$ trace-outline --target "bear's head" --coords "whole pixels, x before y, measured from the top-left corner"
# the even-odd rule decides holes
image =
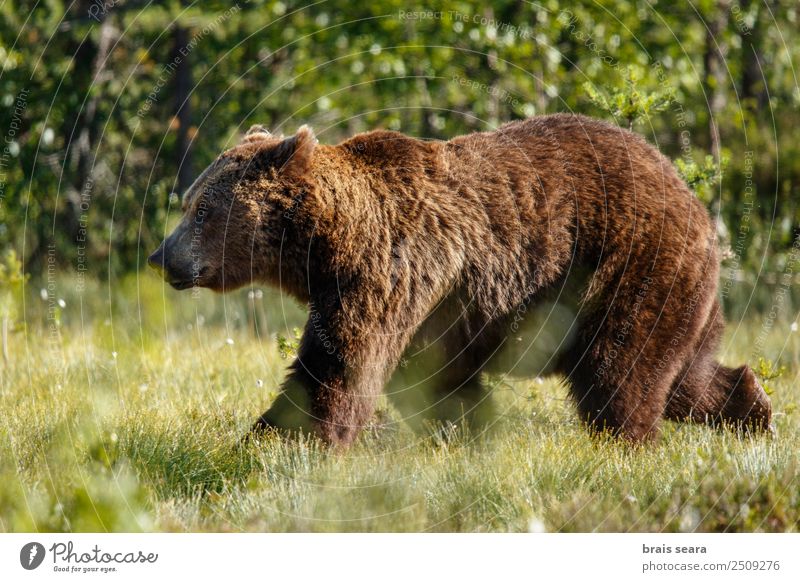
[[[277,268],[286,219],[314,186],[308,174],[316,140],[310,127],[302,126],[294,136],[286,138],[274,136],[261,126],[254,126],[247,133],[241,143],[220,155],[195,181],[182,197],[182,219],[175,229],[148,258],[148,263],[162,273],[165,280],[176,289],[203,287],[219,291],[228,291],[251,283],[271,280]]]

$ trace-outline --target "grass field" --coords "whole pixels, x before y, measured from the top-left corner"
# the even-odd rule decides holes
[[[53,286],[64,307],[32,288],[26,293],[26,329],[11,335],[10,359],[0,374],[0,531],[797,531],[800,517],[800,387],[800,333],[791,332],[789,321],[777,320],[764,341],[763,352],[788,368],[772,385],[777,438],[750,438],[700,427],[665,423],[659,441],[639,447],[586,435],[563,388],[556,379],[511,382],[491,377],[502,418],[488,433],[475,435],[455,428],[449,438],[412,432],[391,421],[396,414],[384,403],[382,419],[347,453],[329,452],[315,442],[285,442],[277,439],[237,446],[240,437],[274,394],[286,365],[274,336],[302,322],[302,310],[273,293],[221,297],[180,295],[145,277],[106,285],[82,286],[68,279]],[[729,326],[721,359],[731,365],[750,359],[763,320],[753,314]]]

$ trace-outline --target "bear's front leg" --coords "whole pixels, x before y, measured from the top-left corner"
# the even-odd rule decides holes
[[[348,446],[372,417],[380,393],[386,379],[393,369],[406,340],[400,333],[393,336],[377,333],[358,335],[341,331],[312,314],[303,335],[297,357],[277,399],[255,424],[252,431],[259,432],[268,428],[315,433],[329,444]]]
[[[304,433],[313,433],[315,428],[311,408],[311,399],[316,390],[310,378],[296,369],[292,369],[281,387],[280,392],[268,410],[262,414],[252,427],[251,433],[260,434],[265,432],[269,429],[276,429],[282,431],[294,431]]]

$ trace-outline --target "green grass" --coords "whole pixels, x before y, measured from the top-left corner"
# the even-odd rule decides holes
[[[558,380],[507,382],[493,377],[502,418],[487,434],[469,434],[457,428],[447,438],[415,433],[393,423],[375,424],[348,452],[331,452],[312,440],[290,442],[274,439],[239,446],[239,439],[274,394],[288,361],[281,359],[274,333],[298,324],[301,310],[272,294],[265,295],[258,337],[247,317],[253,302],[244,293],[222,299],[205,294],[197,301],[148,282],[116,281],[112,296],[97,285],[78,297],[72,284],[62,284],[67,304],[52,338],[37,288],[29,290],[27,329],[12,336],[11,359],[0,376],[0,531],[797,531],[800,514],[800,418],[797,379],[800,337],[779,320],[768,336],[763,350],[788,367],[785,375],[772,382],[777,438],[749,437],[699,426],[665,423],[659,441],[636,448],[607,438],[590,437],[577,421],[573,407]],[[731,324],[722,359],[730,364],[749,359],[761,322],[755,316],[746,323]],[[383,402],[382,417],[392,419],[397,415]],[[199,312],[206,313],[206,321],[198,327]]]

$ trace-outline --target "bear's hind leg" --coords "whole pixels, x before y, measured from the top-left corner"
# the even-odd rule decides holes
[[[643,296],[656,307],[652,307],[647,303],[637,304],[635,285],[630,285],[624,290],[620,290],[611,305],[598,307],[583,318],[576,342],[561,358],[558,367],[567,378],[582,421],[595,431],[606,431],[635,442],[651,439],[656,434],[666,406],[666,401],[679,368],[680,356],[679,349],[665,341],[658,306],[663,303],[654,291]]]
[[[648,440],[657,433],[659,423],[663,415],[665,401],[658,396],[666,393],[665,387],[658,385],[665,380],[658,378],[647,378],[635,368],[616,373],[610,370],[602,375],[596,372],[603,367],[602,359],[585,356],[581,362],[572,368],[568,378],[581,420],[585,422],[592,431],[599,432],[607,431],[616,436],[620,436],[635,442]],[[651,382],[646,392],[642,388]]]

